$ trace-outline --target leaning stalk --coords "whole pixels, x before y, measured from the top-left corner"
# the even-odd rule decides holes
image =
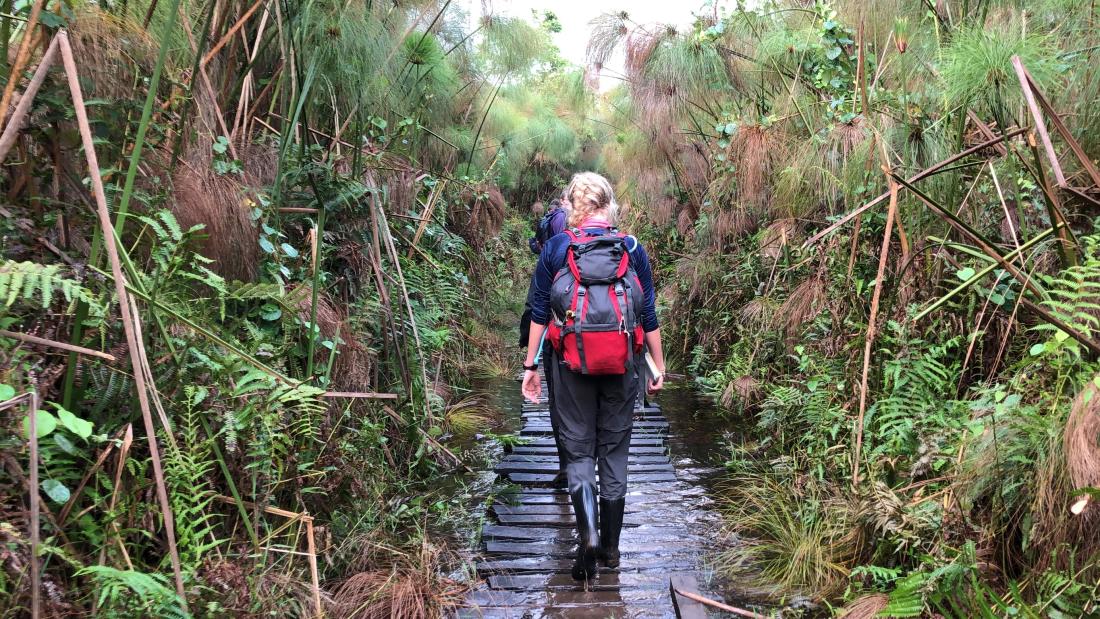
[[[119,236],[123,234],[126,214],[133,195],[134,187],[143,149],[145,137],[151,123],[152,112],[156,102],[159,83],[166,62],[168,49],[168,34],[176,28],[179,10],[180,0],[171,0],[164,34],[161,41],[156,63],[149,82],[148,90],[132,151],[122,193],[117,206],[114,226]]]

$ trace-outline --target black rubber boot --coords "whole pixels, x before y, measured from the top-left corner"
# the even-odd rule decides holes
[[[600,519],[600,542],[601,550],[600,559],[605,566],[612,569],[617,569],[620,564],[619,542],[623,521],[626,501],[625,497],[617,499],[600,499],[599,503]]]
[[[553,487],[559,489],[567,489],[568,483],[566,472],[564,470],[560,470],[555,477],[552,482]]]
[[[572,577],[577,580],[588,580],[594,578],[597,572],[597,559],[600,554],[600,538],[598,528],[598,510],[594,487],[586,484],[570,494],[576,517],[579,542],[577,559],[572,569]]]

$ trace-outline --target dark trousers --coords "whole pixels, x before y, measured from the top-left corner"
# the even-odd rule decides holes
[[[544,374],[547,392],[548,406],[551,426],[556,448],[559,464],[559,471],[564,473],[566,469],[559,433],[559,422],[555,409],[554,380],[553,378],[554,372],[553,366],[555,362],[554,352],[552,346],[547,342],[543,347],[541,364],[544,369]]]
[[[634,369],[620,376],[588,376],[572,372],[559,362],[546,367],[552,370],[554,387],[551,415],[557,417],[559,456],[565,464],[569,490],[573,492],[588,484],[596,484],[595,471],[598,462],[600,474],[599,494],[602,499],[612,500],[624,497],[626,493],[628,460],[634,408],[640,384],[638,373]],[[635,369],[640,367],[640,356],[633,365]]]

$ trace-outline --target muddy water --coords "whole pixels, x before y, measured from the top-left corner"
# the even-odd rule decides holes
[[[707,399],[699,396],[690,386],[682,383],[670,385],[656,400],[661,409],[651,414],[667,418],[669,429],[656,434],[635,433],[635,442],[646,443],[651,440],[666,449],[674,474],[646,482],[643,475],[632,485],[628,503],[627,526],[623,534],[623,570],[604,574],[585,591],[567,576],[572,544],[568,499],[539,484],[518,486],[493,469],[510,452],[501,441],[485,435],[466,447],[478,463],[474,472],[453,480],[452,503],[465,502],[468,510],[454,509],[446,527],[473,569],[466,576],[481,576],[469,601],[474,609],[465,609],[461,616],[542,617],[675,617],[668,591],[668,578],[672,573],[693,575],[704,595],[721,600],[723,587],[709,566],[719,548],[717,497],[724,458],[725,435],[736,423],[718,416]],[[523,404],[516,381],[496,381],[480,385],[478,390],[499,414],[499,427],[492,431],[496,435],[527,433],[532,423],[532,411],[522,414]],[[505,536],[524,535],[498,522],[517,497],[552,526],[538,529],[530,538],[503,539],[491,537],[506,528]],[[641,449],[635,459],[649,461],[660,456],[641,455]],[[546,503],[546,510],[531,505]]]

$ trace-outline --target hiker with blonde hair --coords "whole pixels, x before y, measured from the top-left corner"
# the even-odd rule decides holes
[[[662,389],[665,369],[650,261],[637,239],[616,230],[618,208],[610,182],[592,171],[574,175],[562,198],[568,209],[568,229],[546,241],[531,282],[531,320],[522,390],[525,397],[536,402],[542,390],[536,355],[545,333],[554,350],[552,365],[544,369],[554,382],[555,404],[550,411],[555,420],[580,542],[572,576],[581,581],[595,577],[598,561],[613,569],[620,564],[619,541],[625,506],[628,460],[634,408],[645,367],[643,354],[647,347],[659,372],[647,385],[648,392]],[[598,460],[600,473],[598,506],[595,471]]]

